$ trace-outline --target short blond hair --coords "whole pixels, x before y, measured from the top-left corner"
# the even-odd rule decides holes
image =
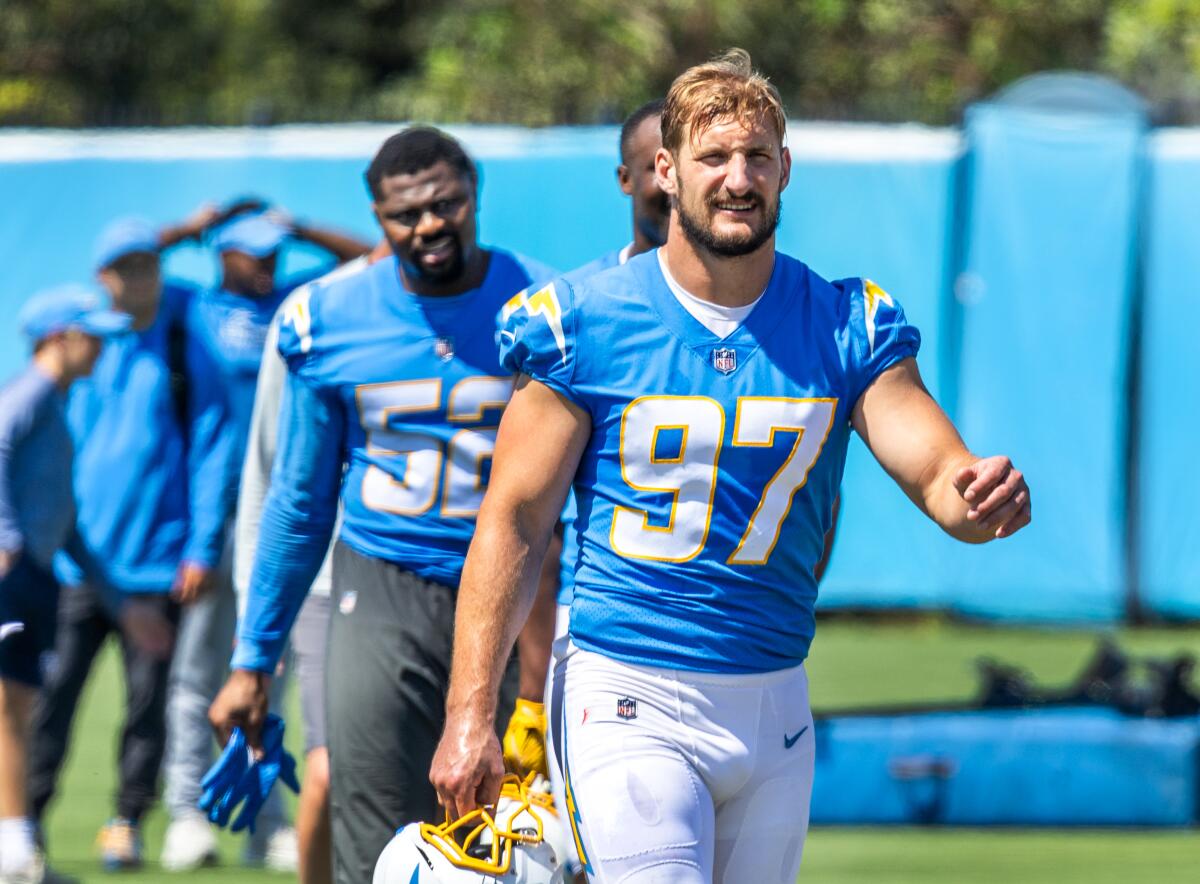
[[[680,75],[672,84],[667,95],[661,121],[662,142],[665,148],[675,154],[682,144],[685,127],[692,138],[719,121],[730,119],[753,125],[764,117],[774,125],[782,143],[786,130],[786,115],[778,90],[753,67],[749,53],[739,48],[732,48],[708,62],[691,67]]]

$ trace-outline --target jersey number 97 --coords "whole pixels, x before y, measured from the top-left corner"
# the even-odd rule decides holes
[[[666,525],[652,524],[649,510],[617,506],[609,538],[613,552],[628,558],[681,563],[697,557],[706,547],[719,475],[718,465],[725,437],[726,413],[718,401],[702,396],[648,396],[633,400],[625,409],[621,423],[620,456],[622,477],[631,488],[671,496]],[[743,397],[737,399],[732,446],[773,449],[777,434],[796,434],[788,455],[765,486],[736,547],[726,562],[731,565],[765,565],[772,553],[796,492],[803,487],[832,427],[837,405],[835,398]]]

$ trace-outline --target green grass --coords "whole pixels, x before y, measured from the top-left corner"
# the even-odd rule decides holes
[[[1200,834],[1190,831],[909,829],[823,829],[810,832],[801,879],[804,884],[1042,884],[1142,884],[1190,884],[1200,879]],[[1097,633],[1078,631],[1001,630],[929,618],[883,622],[837,620],[822,622],[809,664],[813,706],[816,710],[867,705],[968,699],[976,692],[974,659],[982,654],[1025,667],[1042,684],[1066,684],[1082,666],[1095,645]],[[102,657],[77,719],[73,751],[48,820],[54,866],[85,881],[112,880],[98,870],[91,846],[97,829],[111,813],[116,735],[122,702],[116,655],[111,650]],[[146,822],[148,869],[132,877],[141,884],[164,882],[183,884],[281,881],[285,877],[238,867],[239,841],[227,835],[222,837],[222,867],[189,874],[168,874],[156,868],[165,819],[158,810]],[[1123,647],[1140,654],[1200,653],[1200,630],[1126,630],[1116,633]],[[299,750],[300,727],[288,732],[293,752]],[[300,722],[292,700],[289,721]]]

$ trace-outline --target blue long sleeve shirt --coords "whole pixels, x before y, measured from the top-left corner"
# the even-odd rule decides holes
[[[127,593],[168,592],[181,560],[212,567],[220,558],[226,521],[233,503],[227,492],[232,450],[222,428],[227,422],[228,407],[219,374],[206,348],[198,344],[189,316],[190,290],[167,284],[156,319],[147,329],[123,335],[108,342],[90,378],[74,384],[68,406],[68,421],[76,449],[74,476],[79,552],[61,553],[54,564],[63,583],[91,582]],[[183,391],[171,388],[172,363],[186,380]]]
[[[0,390],[0,551],[22,550],[43,567],[50,567],[55,553],[67,540],[74,519],[74,502],[71,484],[72,443],[65,419],[63,397],[52,380],[32,364]]]

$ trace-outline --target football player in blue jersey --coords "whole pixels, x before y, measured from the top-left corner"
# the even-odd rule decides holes
[[[333,611],[328,644],[327,713],[335,881],[370,882],[376,859],[399,825],[436,818],[436,796],[426,774],[444,719],[457,584],[487,480],[499,416],[512,392],[512,372],[501,368],[496,341],[497,314],[514,293],[553,276],[543,265],[499,249],[476,242],[477,176],[474,164],[456,140],[435,129],[416,127],[387,139],[366,172],[376,218],[395,255],[353,275],[314,283],[295,298],[280,327],[279,350],[288,365],[279,423],[278,446],[230,678],[210,709],[210,719],[223,738],[238,724],[256,741],[267,706],[266,687],[298,610],[323,560],[341,495],[343,520],[333,557]]]
[[[799,261],[774,250],[781,195],[790,174],[783,107],[775,88],[753,71],[748,54],[738,50],[684,72],[672,85],[664,109],[656,178],[673,202],[667,245],[578,284],[560,281],[509,303],[501,336],[503,365],[521,373],[497,438],[492,479],[461,581],[447,724],[429,775],[452,816],[495,800],[503,769],[493,727],[500,673],[532,597],[541,555],[570,485],[575,485],[581,538],[568,646],[555,671],[555,705],[561,692],[566,811],[584,868],[594,881],[790,884],[797,875],[806,831],[815,747],[804,664],[814,631],[815,578],[852,427],[922,511],[953,536],[976,543],[1007,537],[1030,521],[1029,489],[1007,457],[975,457],[922,385],[915,359],[920,339],[895,299],[867,279],[827,282]]]

